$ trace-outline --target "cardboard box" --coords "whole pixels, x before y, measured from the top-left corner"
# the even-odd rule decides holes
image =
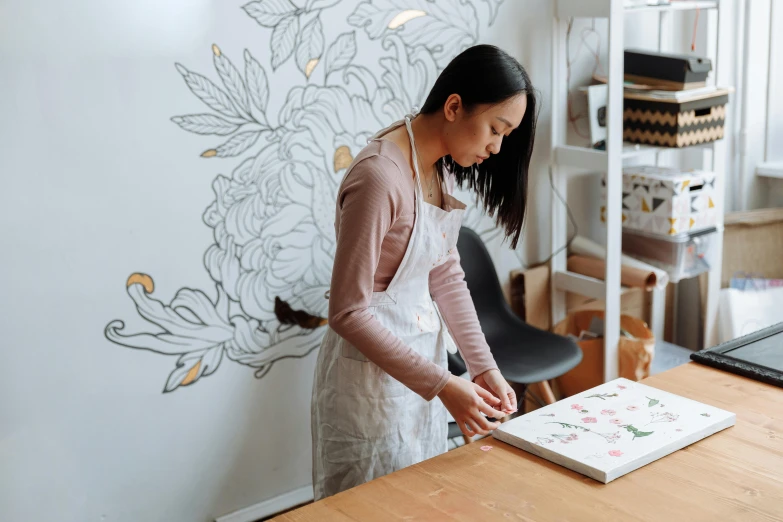
[[[552,330],[551,317],[551,306],[550,269],[547,264],[525,270],[515,270],[510,272],[510,286],[511,306],[515,313],[530,325],[547,331]],[[627,288],[621,296],[621,314],[627,318],[636,318],[649,323],[651,293],[641,288]],[[566,293],[566,306],[568,314],[591,311],[601,311],[605,309],[605,302],[572,293]],[[521,405],[521,409],[525,414],[540,407],[531,398],[526,396]],[[552,380],[550,384],[556,397],[564,397],[558,380]],[[585,372],[590,373],[587,366],[579,370],[580,374]],[[540,389],[534,387],[534,393],[541,395]],[[566,378],[566,388],[572,382]]]
[[[524,270],[513,270],[510,274],[510,289],[512,310],[529,325],[547,331],[551,329],[551,304],[550,269],[548,265],[541,265]]]
[[[543,265],[525,270],[515,270],[510,273],[511,295],[511,306],[517,315],[530,325],[540,329],[550,331],[552,327],[551,318],[551,305],[550,270],[548,265]],[[649,322],[651,293],[641,288],[627,288],[621,296],[621,313],[633,317]],[[605,310],[605,304],[603,300],[599,300],[571,293],[566,293],[566,309],[567,313],[586,310]]]

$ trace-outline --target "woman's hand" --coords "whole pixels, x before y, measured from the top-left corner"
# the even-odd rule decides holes
[[[486,390],[493,394],[493,396],[500,399],[500,407],[504,414],[509,414],[517,411],[517,401],[515,392],[497,369],[493,369],[485,372],[476,377],[474,382]],[[506,415],[501,415],[498,419]]]
[[[489,405],[499,405],[501,401],[479,385],[451,374],[447,383],[438,395],[444,405],[454,418],[464,435],[470,437],[477,435],[487,435],[492,430],[496,429],[500,424],[499,422],[490,422],[483,414],[498,419],[506,415],[502,412],[495,409]]]

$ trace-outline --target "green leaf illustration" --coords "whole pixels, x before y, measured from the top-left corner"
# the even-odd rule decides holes
[[[618,395],[617,393],[609,394],[603,393],[605,394],[596,394],[586,397],[587,398],[598,398],[602,400],[606,400],[606,398],[613,397],[617,397]]]
[[[546,422],[549,424],[558,424],[565,428],[567,428],[578,429],[587,432],[592,430],[590,430],[582,426],[576,425],[560,422]]]
[[[624,425],[619,427],[623,428],[627,429],[626,430],[634,435],[633,439],[640,437],[643,437],[648,436],[654,433],[655,432],[645,432],[641,431],[632,425]]]
[[[652,407],[659,403],[659,400],[647,397],[645,397],[649,399],[649,402],[648,407]]]

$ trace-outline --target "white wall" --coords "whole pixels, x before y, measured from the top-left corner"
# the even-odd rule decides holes
[[[741,46],[742,51],[740,65],[748,82],[741,86],[744,119],[739,120],[740,148],[736,159],[738,184],[736,210],[783,206],[783,179],[756,176],[756,169],[766,162],[779,164],[783,159],[783,126],[780,121],[780,115],[783,108],[778,93],[783,82],[783,54],[781,50],[779,28],[783,22],[783,6],[771,0],[739,1],[742,16],[748,23],[748,33]]]
[[[770,79],[767,98],[768,103],[767,112],[767,127],[765,161],[783,164],[783,116],[783,99],[776,94],[783,88],[783,37],[779,31],[773,29],[770,34],[771,40],[769,48],[771,53],[770,60]],[[767,207],[783,207],[783,179],[774,179],[767,182],[769,187]],[[770,24],[772,28],[779,28],[783,23],[783,6],[778,2],[771,2]]]

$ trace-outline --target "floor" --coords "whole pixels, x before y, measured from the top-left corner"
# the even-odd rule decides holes
[[[254,522],[263,522],[271,520],[283,514],[288,512],[293,511],[299,508],[312,503],[312,501],[308,502],[306,502],[292,507],[288,509],[267,517],[260,519]]]
[[[656,374],[686,363],[690,360],[690,356],[694,351],[662,341],[657,341],[656,346],[655,353],[651,367],[651,374]]]

